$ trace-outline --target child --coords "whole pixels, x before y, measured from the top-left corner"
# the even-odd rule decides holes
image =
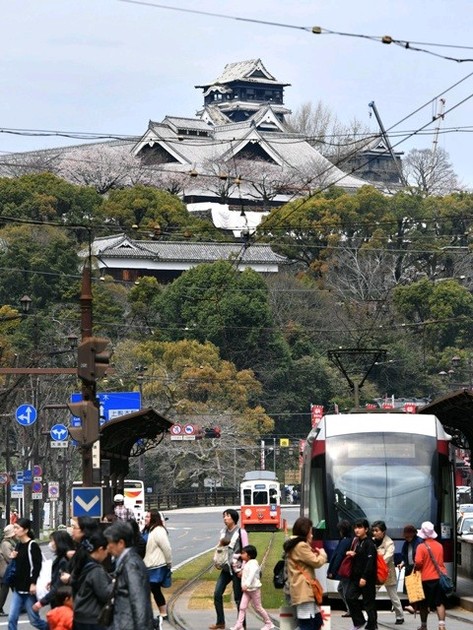
[[[265,623],[262,630],[272,630],[275,628],[268,614],[261,604],[261,595],[260,566],[256,559],[257,555],[257,549],[252,545],[246,545],[241,552],[241,559],[243,562],[242,574],[241,579],[242,595],[237,623],[231,630],[242,630],[246,612],[250,601],[255,611],[260,614]]]
[[[66,585],[58,586],[55,597],[56,607],[51,609],[46,616],[47,621],[50,630],[72,630],[73,624],[73,611],[72,588]]]

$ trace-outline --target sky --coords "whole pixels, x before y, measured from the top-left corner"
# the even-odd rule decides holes
[[[438,127],[438,146],[446,150],[463,186],[473,189],[473,164],[470,137],[473,126],[473,45],[469,49],[473,15],[472,0],[241,0],[232,3],[227,0],[180,0],[129,2],[118,0],[0,0],[1,29],[0,50],[0,161],[9,153],[82,143],[77,138],[37,135],[39,131],[141,136],[147,129],[149,120],[160,121],[167,115],[193,117],[203,102],[202,91],[193,86],[209,83],[218,77],[227,63],[260,58],[271,74],[292,86],[285,88],[285,104],[295,112],[303,103],[322,101],[345,124],[356,118],[376,133],[380,129],[367,104],[374,101],[396,151],[431,148]],[[409,42],[410,48],[350,35],[387,36]],[[445,119],[433,122],[441,96],[445,99]],[[239,20],[161,8],[166,7],[227,15]],[[472,60],[459,62],[412,50],[415,46],[439,55]],[[319,35],[309,32],[314,25],[333,32]],[[255,21],[271,22],[300,28],[263,24]],[[424,133],[410,135],[424,126]]]

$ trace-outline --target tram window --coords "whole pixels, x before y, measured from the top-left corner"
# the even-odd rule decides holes
[[[311,477],[309,502],[310,506],[309,511],[309,517],[312,521],[315,528],[318,529],[325,529],[326,525],[326,520],[323,504],[324,504],[323,493],[324,482],[321,468],[314,466],[311,471]]]
[[[275,488],[271,488],[269,492],[269,498],[270,496],[269,503],[272,504],[277,504],[278,494],[278,490]]]
[[[248,488],[243,490],[243,504],[246,505],[251,505],[251,489]]]
[[[267,505],[268,503],[268,493],[265,491],[255,491],[253,494],[253,504],[256,505]]]

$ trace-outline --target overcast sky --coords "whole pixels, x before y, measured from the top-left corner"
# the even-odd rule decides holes
[[[150,119],[160,121],[166,114],[193,117],[203,103],[202,92],[193,87],[216,79],[227,63],[259,58],[277,79],[292,84],[285,91],[285,104],[295,111],[303,102],[323,100],[344,123],[356,118],[378,131],[374,117],[370,118],[368,103],[374,100],[387,129],[432,99],[434,103],[443,92],[473,72],[473,48],[428,47],[424,44],[472,45],[473,4],[471,0],[247,0],[232,2],[225,0],[163,0],[163,5],[304,27],[320,26],[331,31],[374,36],[388,35],[441,55],[472,60],[461,63],[361,38],[330,34],[316,35],[301,29],[279,27],[158,8],[152,0],[134,4],[113,0],[0,0],[1,15],[0,66],[0,154],[75,143],[79,141],[23,135],[26,130],[40,130],[130,135],[144,134]],[[445,94],[447,115],[441,124],[439,143],[448,153],[463,184],[473,189],[473,164],[471,142],[473,127],[473,99],[459,103],[473,94],[473,75]],[[429,123],[436,109],[431,103],[392,131],[408,133]],[[432,148],[433,135],[417,135],[396,146],[396,150]],[[392,136],[393,145],[403,138]],[[15,129],[15,135],[5,131]]]

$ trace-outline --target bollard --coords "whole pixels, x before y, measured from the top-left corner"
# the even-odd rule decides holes
[[[323,630],[330,630],[331,628],[331,607],[329,606],[320,606],[323,620]]]
[[[294,612],[293,606],[281,606],[279,612],[279,620],[280,618],[279,630],[295,630],[297,626],[296,619]]]

